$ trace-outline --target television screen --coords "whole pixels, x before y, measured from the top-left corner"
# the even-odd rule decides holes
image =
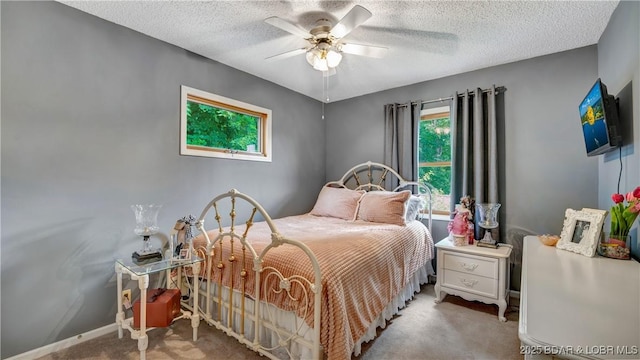
[[[617,134],[618,128],[618,119],[617,108],[615,102],[615,98],[607,93],[606,86],[598,79],[582,102],[579,107],[580,116],[584,139],[588,156],[592,156],[601,154],[610,151],[619,147],[621,142],[620,138]]]

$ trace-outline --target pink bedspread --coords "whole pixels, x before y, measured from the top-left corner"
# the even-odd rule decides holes
[[[321,342],[329,359],[350,359],[352,349],[357,339],[361,338],[374,319],[378,317],[390,301],[397,296],[417,270],[424,266],[427,261],[433,258],[433,240],[427,229],[422,223],[415,221],[405,226],[400,226],[359,221],[347,221],[340,219],[306,214],[278,219],[274,222],[280,234],[287,238],[302,241],[311,249],[318,260],[322,273],[322,283]],[[275,266],[285,276],[297,274],[313,280],[312,268],[301,250],[288,246],[282,246],[271,250],[263,262],[263,266]],[[266,222],[258,222],[249,230],[248,239],[258,254],[270,241],[270,231]],[[254,278],[246,279],[246,292],[252,297],[254,290]],[[236,258],[241,257],[240,242],[236,241],[234,247]],[[304,320],[313,327],[313,312],[311,310]],[[277,305],[286,310],[295,306],[281,302]],[[208,232],[212,240],[217,236],[218,230]],[[237,226],[236,232],[242,234],[245,226]],[[230,277],[225,276],[223,283],[230,286]],[[217,255],[212,273],[216,274]],[[204,239],[200,238],[195,242],[202,244]],[[236,279],[233,287],[240,288]],[[276,296],[268,301],[279,301]],[[241,266],[236,266],[235,272],[239,272]],[[251,265],[247,263],[247,270],[252,269]],[[225,244],[225,252],[230,251]],[[229,258],[226,253],[222,259]]]

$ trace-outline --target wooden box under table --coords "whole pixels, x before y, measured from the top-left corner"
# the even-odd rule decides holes
[[[177,317],[180,313],[181,304],[180,306],[181,293],[179,289],[149,289],[147,292],[146,315],[146,327],[166,327],[170,325],[175,317]],[[133,324],[135,328],[140,328],[140,298],[134,302],[133,307],[134,319]]]

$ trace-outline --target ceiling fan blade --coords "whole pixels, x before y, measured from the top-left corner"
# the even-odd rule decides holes
[[[342,52],[351,54],[370,57],[377,58],[382,58],[386,53],[388,49],[385,47],[367,45],[349,44],[343,43],[340,48]]]
[[[330,33],[336,38],[340,39],[348,34],[367,20],[372,16],[371,12],[360,5],[356,5],[331,29]]]
[[[298,49],[292,50],[286,52],[275,55],[265,58],[265,60],[271,61],[284,59],[287,58],[295,56],[301,54],[305,53],[309,50],[306,48],[302,48]]]
[[[276,27],[288,32],[294,35],[301,37],[305,39],[311,37],[310,33],[297,25],[278,17],[274,16],[266,19],[264,21],[269,24]]]

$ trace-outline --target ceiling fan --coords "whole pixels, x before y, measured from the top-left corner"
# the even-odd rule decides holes
[[[266,58],[268,60],[275,60],[287,58],[305,53],[307,62],[315,69],[321,71],[327,76],[335,74],[335,69],[342,59],[342,53],[378,58],[382,58],[388,49],[384,47],[346,43],[342,39],[371,17],[373,13],[361,6],[355,5],[334,27],[328,19],[319,19],[316,23],[315,27],[308,31],[296,24],[275,16],[265,19],[266,23],[303,38],[310,43],[306,47],[289,51]]]

